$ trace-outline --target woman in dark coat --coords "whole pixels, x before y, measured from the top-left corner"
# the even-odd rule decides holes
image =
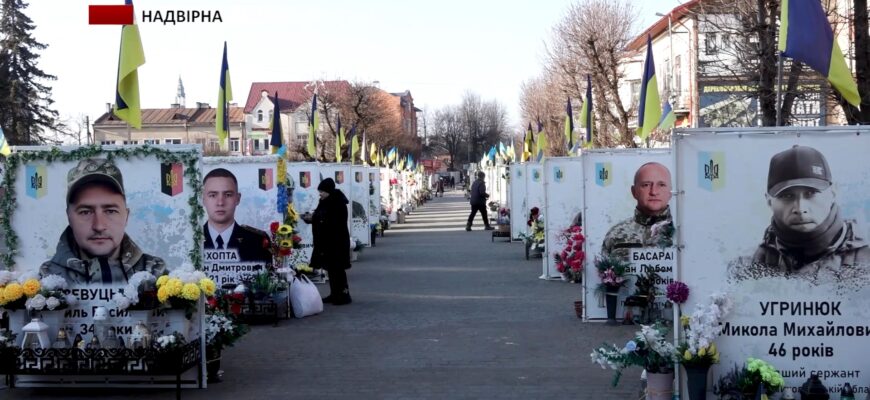
[[[329,278],[330,294],[322,301],[336,305],[342,305],[351,303],[346,274],[345,270],[350,268],[350,236],[347,223],[348,219],[347,205],[349,201],[341,190],[336,189],[334,180],[326,177],[318,186],[320,197],[319,203],[313,214],[307,214],[302,218],[306,222],[312,224],[313,238],[313,252],[310,263],[311,268],[323,268],[328,272]]]

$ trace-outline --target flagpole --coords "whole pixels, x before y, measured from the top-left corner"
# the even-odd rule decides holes
[[[781,123],[782,111],[782,106],[781,102],[782,94],[782,84],[783,66],[782,53],[777,51],[777,75],[776,98],[776,119],[775,126],[779,127]]]

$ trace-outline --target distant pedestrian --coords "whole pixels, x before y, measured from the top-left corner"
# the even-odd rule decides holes
[[[470,196],[471,213],[469,216],[466,227],[466,231],[471,231],[473,220],[479,210],[485,224],[485,230],[493,230],[494,228],[489,225],[486,208],[486,200],[490,197],[486,192],[486,188],[484,180],[485,176],[485,172],[477,172],[477,180],[475,180],[471,187]]]
[[[436,197],[443,197],[444,191],[444,184],[443,179],[439,179],[436,184]]]
[[[347,225],[348,215],[347,206],[349,202],[343,192],[335,187],[335,182],[330,178],[325,178],[318,186],[320,201],[313,214],[309,213],[303,214],[302,219],[307,223],[312,224],[313,240],[313,252],[310,262],[311,268],[323,268],[328,272],[329,278],[330,294],[322,301],[336,305],[351,304],[346,272],[351,267],[350,258],[350,236]]]
[[[455,189],[455,179],[452,175],[449,179],[450,183],[450,187],[451,189]]]

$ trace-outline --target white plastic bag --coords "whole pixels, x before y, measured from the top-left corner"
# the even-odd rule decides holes
[[[304,274],[300,277],[293,277],[289,288],[290,294],[290,300],[295,318],[302,318],[306,316],[317,314],[323,312],[323,303],[317,288]]]

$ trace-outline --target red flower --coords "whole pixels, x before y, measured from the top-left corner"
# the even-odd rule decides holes
[[[297,235],[293,235],[292,237],[292,241],[297,242],[301,242],[302,240],[302,238],[301,237]]]
[[[280,223],[276,221],[277,222],[272,222],[270,225],[270,229],[272,234],[276,234],[276,233],[280,226]]]
[[[264,238],[263,240],[262,247],[267,249],[271,247],[271,244],[269,239],[268,238]]]
[[[582,245],[578,243],[579,244],[574,244],[573,248],[575,251],[579,251],[582,250]]]
[[[207,304],[212,308],[216,308],[217,306],[217,300],[216,298],[212,296],[207,298]]]
[[[291,249],[287,248],[282,248],[279,250],[279,254],[282,256],[289,256],[291,253]]]

